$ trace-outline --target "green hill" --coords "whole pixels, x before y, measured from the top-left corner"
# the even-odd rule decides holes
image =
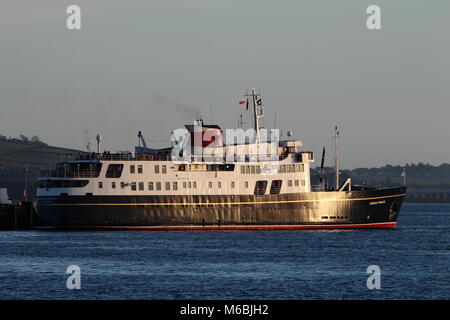
[[[28,192],[30,200],[34,198],[36,187],[36,180],[39,174],[39,169],[48,168],[48,165],[57,162],[60,155],[73,153],[80,151],[69,149],[50,146],[36,139],[31,140],[25,139],[6,139],[6,137],[0,136],[0,188],[8,188],[9,197],[13,200],[23,200],[23,191],[25,187],[25,167],[28,167]]]

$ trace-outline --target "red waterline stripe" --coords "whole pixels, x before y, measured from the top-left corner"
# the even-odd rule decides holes
[[[235,225],[209,226],[199,226],[195,225],[189,226],[87,226],[55,227],[36,227],[39,229],[72,229],[117,230],[152,230],[156,231],[175,230],[276,230],[299,229],[356,229],[379,228],[396,228],[396,222],[387,222],[385,223],[353,224],[331,225],[244,225]]]

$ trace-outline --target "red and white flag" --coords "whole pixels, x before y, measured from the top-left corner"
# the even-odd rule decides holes
[[[247,100],[243,99],[239,101],[239,104],[244,104],[247,102],[245,101]]]

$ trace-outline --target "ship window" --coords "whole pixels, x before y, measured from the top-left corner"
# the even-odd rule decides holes
[[[136,166],[132,165],[130,167],[130,173],[133,174],[135,173],[135,167]]]
[[[240,166],[241,170],[241,174],[245,174],[245,166]]]
[[[188,188],[191,188],[192,186],[191,182],[188,182]]]
[[[321,219],[328,219],[328,216],[322,216]]]
[[[246,174],[250,174],[250,167],[251,166],[247,165],[245,171]]]
[[[292,180],[288,180],[288,187],[292,187]]]
[[[286,168],[285,165],[280,165],[279,168],[279,173],[285,173],[286,172]]]
[[[123,164],[110,164],[107,169],[106,176],[106,178],[120,178],[123,170]]]
[[[300,172],[304,172],[304,164],[300,164]]]
[[[116,188],[116,183],[114,182],[113,181],[111,185],[113,190],[114,189]]]
[[[153,191],[154,189],[154,187],[153,182],[148,182],[148,189],[149,191]]]
[[[142,191],[144,190],[144,182],[139,182],[139,190]]]
[[[138,169],[137,167],[138,171],[138,173],[141,174],[143,173],[143,166],[142,165],[138,165]]]
[[[154,169],[155,173],[155,174],[159,174],[159,165],[155,165]]]
[[[260,174],[261,173],[261,169],[259,165],[257,166],[256,167],[256,174]]]
[[[221,182],[219,180],[218,184],[218,188],[221,188]]]
[[[271,184],[270,193],[271,194],[279,194],[281,190],[282,184],[282,180],[273,180]]]
[[[257,195],[264,195],[266,191],[268,181],[264,180],[262,181],[257,181],[255,185],[254,194]]]
[[[248,181],[245,181],[245,188],[248,188],[249,186],[249,185]]]
[[[167,173],[167,170],[166,165],[162,165],[162,173],[165,174]]]
[[[305,186],[305,181],[303,178],[301,181],[301,186]]]
[[[79,188],[84,187],[90,182],[87,180],[48,180],[42,183],[42,188]]]
[[[166,182],[165,184],[165,188],[166,190],[170,190],[170,182]]]
[[[174,191],[178,190],[178,186],[177,182],[173,182],[173,190],[176,190]]]
[[[208,187],[211,188],[212,188],[212,184],[211,180],[208,184]]]
[[[131,185],[131,189],[132,191],[136,191],[136,182],[132,182]]]
[[[195,181],[193,183],[193,188],[197,188],[197,185]]]
[[[299,180],[295,180],[294,183],[297,188],[299,185]]]
[[[121,189],[124,189],[125,187],[125,183],[123,182],[120,183]]]
[[[187,184],[184,180],[183,184],[183,188],[186,188],[187,186]]]
[[[156,182],[156,190],[161,190],[161,182]]]
[[[256,169],[254,165],[252,165],[251,168],[251,174],[255,174],[256,173]]]
[[[235,183],[233,180],[231,183],[231,188],[235,188]]]
[[[103,188],[103,182],[100,181],[98,184],[99,189],[100,188]]]

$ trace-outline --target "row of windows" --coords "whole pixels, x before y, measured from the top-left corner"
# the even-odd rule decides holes
[[[285,173],[304,172],[304,163],[294,164],[279,165],[278,172],[281,173]],[[121,164],[111,164],[108,168],[106,177],[111,178],[117,178],[121,176],[123,165]],[[241,174],[261,174],[261,167],[258,165],[242,165],[241,168]],[[233,171],[235,165],[209,165],[205,166],[208,171]],[[143,165],[130,165],[130,174],[136,174],[134,173],[143,174]],[[158,173],[167,174],[167,165],[154,165],[154,174],[160,174]],[[201,166],[202,170],[204,165],[192,165],[191,170],[197,168],[197,166]]]
[[[279,165],[278,169],[278,173],[285,173],[304,172],[305,170],[304,165],[305,164],[302,163],[298,164],[293,164]],[[259,165],[243,165],[240,170],[241,174],[259,174],[261,173],[261,169]]]
[[[161,165],[161,170],[160,172],[160,167],[159,165],[155,165],[154,168],[154,172],[155,174],[159,174],[161,172],[162,174],[166,174],[167,172],[167,166],[165,165]],[[136,165],[131,165],[130,168],[130,174],[135,174],[136,172]],[[137,172],[138,174],[142,174],[143,172],[143,166],[141,165],[137,165]]]
[[[302,185],[300,186],[305,186],[305,181],[303,178],[302,180],[298,181],[300,180],[288,180],[288,187],[292,187],[293,186],[298,187],[300,183]]]
[[[278,172],[281,173],[287,173],[300,172],[304,172],[304,164],[302,163],[298,164],[295,164],[279,165]]]
[[[131,185],[131,190],[135,191],[137,190],[144,191],[144,182],[131,182],[130,187]],[[148,191],[158,190],[162,190],[161,186],[161,182],[148,182]],[[288,180],[288,187],[294,187],[292,186],[298,187],[301,183],[301,186],[305,186],[305,180],[304,179],[300,180]],[[188,188],[192,188],[197,189],[197,184],[194,180],[193,182],[189,181],[185,181],[181,184],[184,189]],[[172,182],[172,186],[170,182],[165,182],[165,190],[171,190],[171,186],[174,191],[178,190],[178,182]],[[121,182],[120,186],[123,190],[126,186],[125,182]],[[116,189],[116,182],[112,182],[111,185],[112,189]],[[246,180],[244,184],[245,188],[249,188],[249,182]],[[222,187],[222,183],[217,181],[217,186],[219,189]],[[207,187],[212,188],[213,184],[210,180]],[[103,182],[99,182],[98,185],[99,188],[103,188]],[[233,180],[231,183],[231,188],[235,188],[235,183]]]
[[[331,217],[326,216],[322,216],[321,219],[348,219],[348,216],[329,216]]]

